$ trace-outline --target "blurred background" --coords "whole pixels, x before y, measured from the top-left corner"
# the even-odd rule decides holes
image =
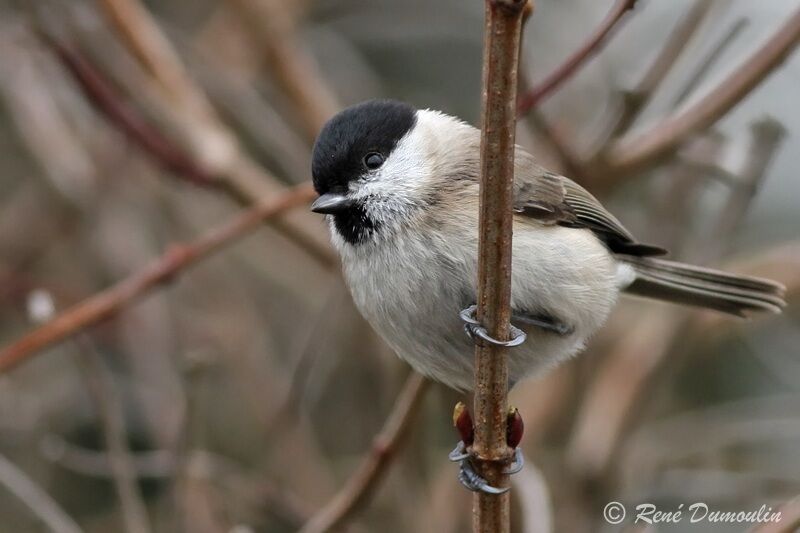
[[[27,355],[0,375],[0,532],[278,532],[323,529],[331,516],[348,531],[467,531],[471,520],[470,495],[456,481],[457,467],[445,458],[457,439],[449,418],[459,395],[438,385],[421,386],[360,318],[343,283],[323,223],[303,207],[155,283],[136,288],[139,298],[125,302],[64,339],[35,346],[11,344],[75,304],[132,276],[136,285],[143,268],[205,235],[256,202],[309,179],[310,147],[321,124],[343,106],[382,95],[445,111],[475,123],[480,108],[483,1],[354,0],[0,0],[0,346]],[[788,59],[744,92],[734,109],[665,152],[628,169],[613,160],[615,147],[655,129],[673,114],[689,115],[782,26],[798,18],[796,0],[640,1],[583,69],[519,122],[518,142],[549,166],[576,179],[598,195],[640,239],[669,247],[674,257],[776,279],[787,285],[786,313],[743,320],[626,298],[582,356],[536,380],[517,385],[511,399],[525,417],[527,469],[513,478],[515,532],[645,530],[603,521],[602,507],[613,499],[631,507],[649,501],[668,511],[697,500],[722,511],[778,507],[800,493],[800,315],[796,304],[800,278],[800,151],[795,150],[800,122],[800,55],[792,55],[799,31],[784,44]],[[615,3],[610,0],[539,0],[524,33],[522,92],[547,75],[586,40]],[[749,525],[683,523],[648,531],[744,531]]]

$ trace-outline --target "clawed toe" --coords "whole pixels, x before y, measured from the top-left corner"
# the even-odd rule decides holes
[[[481,476],[475,470],[470,458],[468,458],[461,461],[458,477],[459,482],[468,489],[474,492],[482,492],[488,494],[498,495],[509,491],[508,487],[500,488],[492,486]]]
[[[460,311],[459,315],[464,324],[465,333],[477,344],[484,342],[492,345],[504,347],[515,347],[521,345],[526,340],[526,333],[512,325],[510,327],[510,340],[506,341],[502,341],[490,336],[487,330],[475,317],[478,306],[474,304]]]

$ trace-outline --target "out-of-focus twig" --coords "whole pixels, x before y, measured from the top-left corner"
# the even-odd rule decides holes
[[[41,37],[54,51],[64,66],[78,83],[89,101],[113,124],[146,153],[150,154],[154,159],[168,170],[196,184],[206,186],[218,186],[222,184],[200,166],[186,153],[158,130],[147,122],[133,107],[126,105],[111,85],[87,59],[73,48],[42,31]]]
[[[7,490],[13,494],[40,520],[54,533],[81,533],[82,529],[53,499],[26,474],[4,456],[0,454],[0,485],[5,486]]]
[[[281,0],[229,0],[239,14],[242,21],[262,52],[270,72],[278,83],[294,108],[294,112],[300,119],[305,135],[309,142],[313,142],[325,122],[339,110],[340,106],[332,90],[318,71],[318,67],[303,45],[296,37],[295,23],[289,11],[289,4]]]
[[[685,322],[686,314],[677,309],[671,309],[666,313],[646,317],[622,339],[599,370],[583,401],[577,418],[576,429],[568,450],[568,459],[576,470],[592,478],[605,472],[620,441],[623,427],[635,409],[643,389],[668,353],[676,333]],[[725,206],[719,212],[719,229],[709,237],[705,247],[713,253],[713,257],[706,252],[704,257],[706,261],[716,258],[723,250],[717,243],[728,236],[718,231],[731,232],[744,214],[765,174],[768,163],[775,154],[782,137],[779,127],[772,121],[758,121],[751,126],[751,145],[740,173],[741,179],[740,189],[732,192]]]
[[[122,518],[128,533],[148,533],[151,529],[145,504],[139,490],[135,468],[129,447],[123,405],[111,375],[100,355],[87,337],[78,337],[77,347],[81,351],[77,355],[77,360],[82,372],[84,384],[98,415],[105,443],[108,450],[109,465],[119,499]]]
[[[224,187],[235,201],[246,205],[254,203],[284,189],[282,185],[247,155],[235,135],[219,117],[203,91],[192,79],[169,41],[145,6],[138,0],[96,0],[113,27],[118,31],[124,44],[152,78],[167,104],[161,108],[173,118],[174,125],[186,140],[192,157],[208,172],[224,182]],[[338,263],[329,244],[321,238],[317,223],[307,214],[294,213],[285,220],[275,220],[275,226],[327,267],[331,268]]]
[[[401,439],[407,434],[415,413],[419,410],[428,383],[421,375],[414,373],[408,378],[389,415],[381,431],[373,440],[372,449],[354,473],[332,500],[314,515],[301,529],[299,533],[321,533],[329,531],[341,525],[355,513],[370,497],[398,449]]]
[[[556,156],[566,175],[580,183],[585,183],[587,180],[586,176],[587,172],[580,157],[575,152],[570,144],[565,141],[560,132],[550,124],[542,113],[537,109],[532,109],[527,116],[528,121],[536,132],[539,133],[545,142],[550,145],[553,153]]]
[[[713,124],[743,99],[786,59],[800,41],[800,7],[788,17],[786,22],[760,47],[704,97],[673,116],[665,119],[643,133],[626,137],[612,143],[607,152],[599,156],[608,170],[603,174],[616,177],[636,171],[668,154],[689,136]]]
[[[628,130],[645,107],[657,89],[668,75],[702,22],[712,6],[714,0],[697,0],[689,10],[678,23],[636,87],[632,90],[623,92],[623,108],[612,131],[612,136],[616,136]]]
[[[41,350],[113,315],[152,289],[172,279],[181,271],[224,247],[259,226],[265,219],[277,216],[293,208],[309,202],[316,194],[310,184],[302,184],[263,202],[188,244],[174,245],[160,257],[110,288],[96,294],[66,310],[47,323],[23,336],[0,351],[0,373],[6,372],[36,354]]]
[[[699,86],[702,80],[708,73],[719,59],[723,53],[734,40],[748,25],[748,20],[744,18],[740,18],[727,30],[708,52],[702,60],[696,65],[688,78],[673,100],[672,106],[676,107],[688,98],[691,93]]]
[[[624,17],[625,13],[633,8],[637,0],[617,0],[610,11],[592,35],[571,55],[558,67],[539,83],[535,85],[525,94],[520,97],[517,106],[517,112],[519,116],[523,116],[554,92],[554,90],[571,76],[590,58],[600,50],[613,30]]]
[[[511,333],[511,260],[512,256],[513,194],[517,92],[521,28],[527,0],[486,0],[483,57],[482,116],[480,157],[481,169],[480,184],[477,318],[494,339],[509,340]],[[512,452],[506,441],[508,371],[505,347],[483,342],[475,347],[474,407],[475,437],[471,450],[476,470],[494,487],[507,487],[509,483],[506,464]],[[507,533],[510,529],[510,493],[492,494],[477,491],[473,500],[473,532]]]

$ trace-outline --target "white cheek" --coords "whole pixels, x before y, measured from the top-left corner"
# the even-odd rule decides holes
[[[379,218],[390,217],[392,213],[396,214],[405,212],[412,206],[419,203],[419,199],[424,193],[430,173],[431,166],[427,157],[429,148],[426,144],[424,134],[416,128],[400,140],[381,168],[365,177],[365,179],[353,184],[352,194],[357,198],[369,197],[370,202],[375,208],[372,214]]]

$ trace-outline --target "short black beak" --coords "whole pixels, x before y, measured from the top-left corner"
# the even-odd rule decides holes
[[[311,206],[311,211],[323,214],[335,214],[344,211],[353,205],[354,200],[343,195],[332,193],[327,193],[321,195]]]

